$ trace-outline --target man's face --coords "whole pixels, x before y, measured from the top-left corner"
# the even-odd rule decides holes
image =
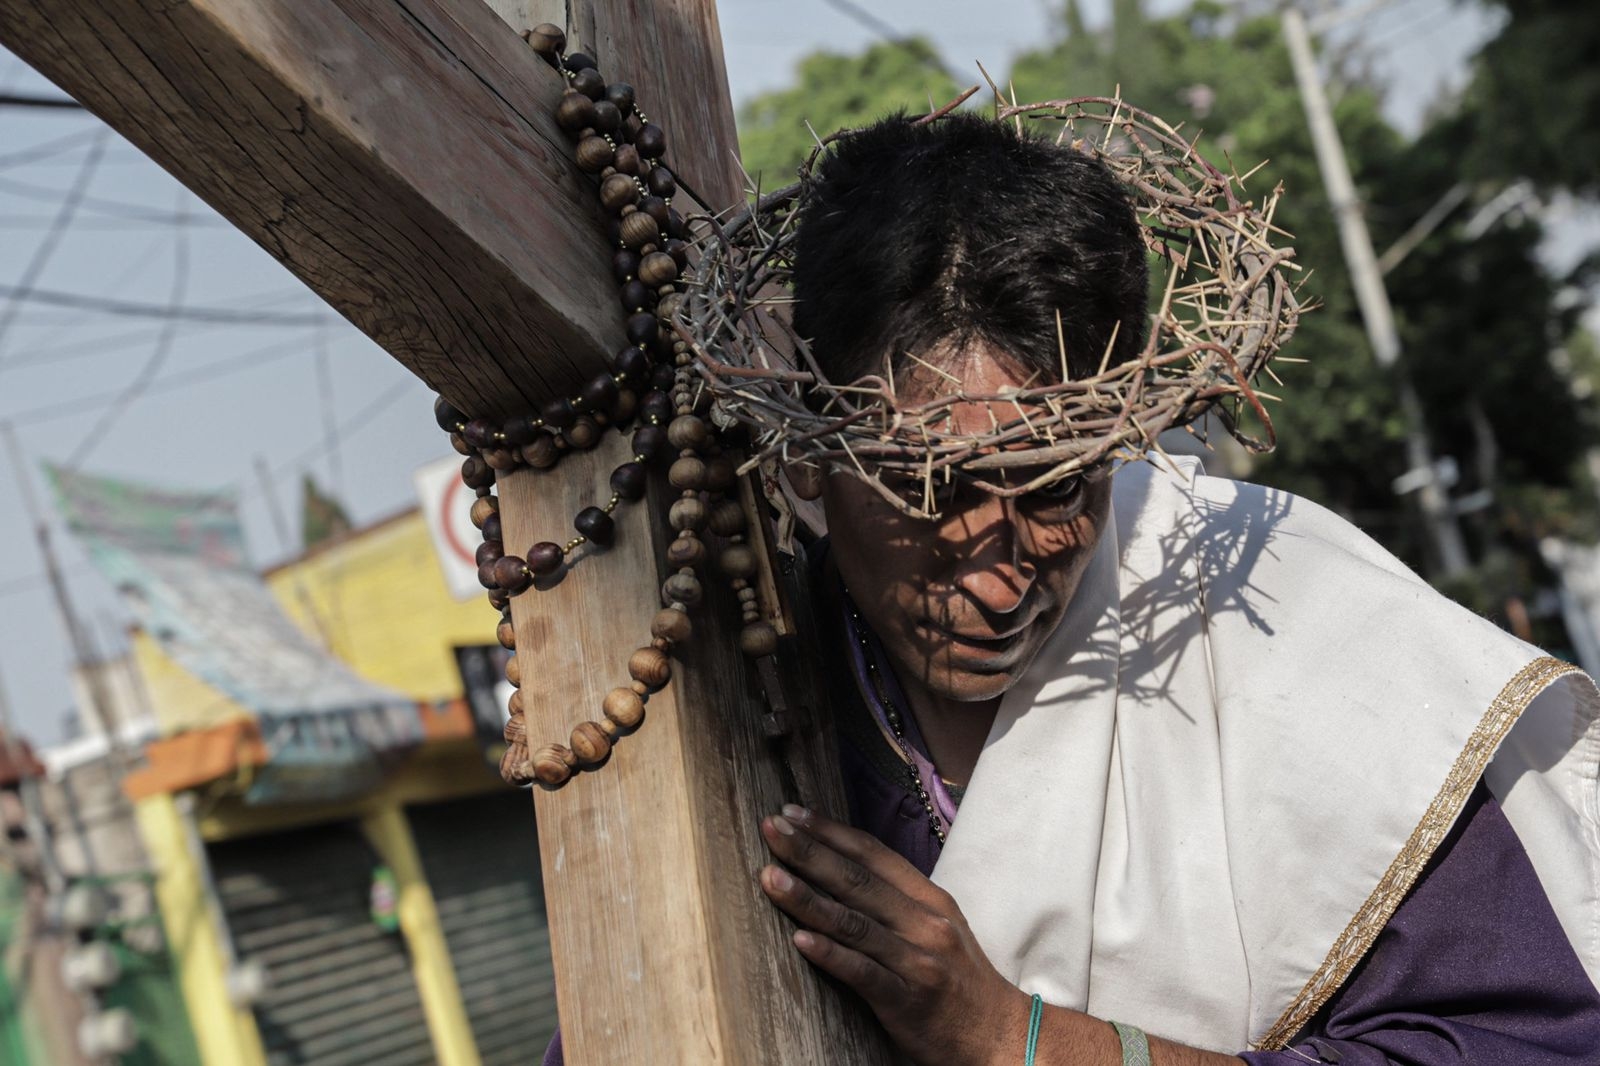
[[[997,698],[1018,680],[1060,623],[1096,547],[1109,512],[1110,478],[1072,483],[1009,500],[970,485],[959,486],[939,500],[940,517],[934,520],[908,518],[870,487],[845,472],[823,476],[821,490],[834,562],[861,614],[881,641],[903,681],[915,681],[932,694],[965,702]],[[980,350],[939,365],[961,379],[966,393],[994,395],[1027,379],[1015,364]],[[1015,409],[967,402],[954,409],[955,431],[987,431],[994,418],[1014,419]],[[918,372],[896,383],[901,401],[913,403],[954,389],[949,377]],[[1022,482],[1040,471],[1019,466],[1013,477]],[[921,496],[922,486],[906,485],[907,491]]]

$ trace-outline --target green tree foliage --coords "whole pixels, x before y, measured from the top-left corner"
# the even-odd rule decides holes
[[[348,532],[353,528],[347,513],[341,503],[333,496],[322,491],[310,475],[306,474],[303,479],[302,496],[302,547],[308,549]]]
[[[800,62],[795,86],[754,97],[740,108],[738,116],[741,157],[747,172],[768,190],[789,185],[815,144],[807,123],[821,136],[840,128],[863,125],[894,111],[927,112],[930,99],[942,106],[957,94],[956,84],[946,74],[931,44],[920,37],[875,45],[857,57],[819,51]]]

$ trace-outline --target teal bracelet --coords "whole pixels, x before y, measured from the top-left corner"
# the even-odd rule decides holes
[[[1110,1023],[1114,1029],[1121,1045],[1122,1066],[1152,1066],[1147,1036],[1143,1031],[1135,1027],[1112,1021]]]
[[[1032,997],[1029,1024],[1026,1045],[1026,1053],[1024,1066],[1034,1066],[1037,1045],[1042,1020],[1043,1006],[1041,994],[1034,993]]]

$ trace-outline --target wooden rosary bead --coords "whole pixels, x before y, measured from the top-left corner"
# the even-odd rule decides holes
[[[567,70],[574,73],[587,69],[597,69],[597,65],[594,59],[585,53],[581,52],[575,52],[565,56],[564,63]]]
[[[654,123],[644,123],[632,140],[634,144],[643,158],[654,160],[661,158],[666,154],[667,146],[665,132]]]
[[[609,411],[612,421],[619,424],[631,421],[637,411],[639,400],[637,392],[627,388],[622,388],[610,406]]]
[[[706,464],[696,456],[689,455],[676,459],[669,469],[669,483],[675,488],[682,490],[698,490],[705,487],[706,477]]]
[[[732,544],[723,548],[718,559],[720,569],[727,575],[734,578],[750,579],[757,572],[757,558],[754,550],[745,544]]]
[[[691,573],[675,573],[667,578],[662,587],[662,600],[664,604],[682,603],[686,607],[692,608],[697,606],[703,601],[703,588],[699,580]]]
[[[678,265],[671,255],[658,251],[644,256],[639,266],[638,280],[653,289],[671,283],[679,277]]]
[[[513,719],[522,720],[525,709],[525,699],[522,690],[518,689],[511,694],[508,700],[508,712]]]
[[[673,529],[678,531],[691,530],[698,532],[704,527],[707,517],[705,504],[694,496],[681,498],[673,503],[669,510],[669,522]]]
[[[482,453],[485,461],[492,469],[503,472],[515,469],[519,461],[519,452],[508,448],[492,448],[486,450]]]
[[[642,211],[637,211],[628,215],[621,220],[620,231],[621,240],[631,249],[637,250],[648,244],[658,243],[661,238],[660,224],[648,214]],[[607,153],[611,150],[607,145]]]
[[[681,415],[674,418],[668,427],[668,439],[673,448],[680,450],[692,449],[699,450],[709,442],[710,436],[709,430],[704,421],[695,415]]]
[[[598,547],[610,547],[615,541],[615,524],[612,516],[600,507],[591,506],[583,509],[574,517],[574,527],[579,534]]]
[[[647,380],[652,366],[648,356],[640,347],[630,346],[617,353],[609,363],[614,373],[631,383],[640,384]]]
[[[603,96],[594,103],[594,119],[592,125],[599,132],[603,134],[615,134],[622,125],[623,117],[620,111]]]
[[[603,712],[606,718],[622,729],[634,729],[643,721],[645,706],[642,698],[630,688],[620,687],[609,691],[603,701]]]
[[[713,492],[727,492],[733,488],[737,478],[737,468],[731,459],[724,456],[717,456],[707,460],[707,489]]]
[[[442,396],[436,398],[434,404],[434,415],[437,423],[441,429],[448,433],[458,433],[467,420],[464,414],[447,402]]]
[[[644,425],[635,431],[632,442],[633,453],[637,456],[642,456],[647,460],[657,458],[667,451],[667,441],[665,429],[654,425]],[[641,403],[641,414],[645,413]]]
[[[624,174],[616,173],[605,178],[600,185],[600,196],[603,206],[609,211],[620,212],[623,207],[635,204],[641,195],[636,184],[632,178]],[[628,271],[628,275],[632,275],[637,267],[636,261],[633,269]],[[614,256],[614,269],[617,264]],[[619,277],[619,281],[625,278]]]
[[[635,90],[630,84],[617,82],[609,85],[606,91],[606,99],[615,106],[624,117],[632,115],[635,105]]]
[[[537,469],[546,469],[555,465],[560,457],[560,450],[554,437],[547,432],[540,431],[521,451],[522,458],[528,465]]]
[[[631,313],[648,311],[656,303],[656,296],[649,286],[637,278],[622,283],[618,292],[624,310]]]
[[[521,448],[533,440],[540,430],[535,419],[530,415],[522,415],[507,419],[502,425],[500,432],[505,446],[512,448]]]
[[[477,565],[482,566],[487,563],[492,563],[499,559],[504,554],[502,541],[485,541],[476,549],[475,560]]]
[[[475,454],[475,450],[467,443],[462,435],[458,433],[451,433],[449,439],[454,450],[459,454],[465,456],[469,456]]]
[[[636,108],[635,113],[631,115],[625,120],[624,127],[624,137],[631,143],[637,136],[644,123]]]
[[[486,518],[480,528],[484,541],[503,541],[502,521],[501,516],[497,513]]]
[[[494,563],[494,576],[496,584],[502,589],[515,594],[528,587],[531,582],[532,577],[526,562],[520,557],[508,555],[502,557]]]
[[[655,343],[660,334],[660,326],[654,314],[643,313],[631,315],[625,325],[628,343],[643,347]]]
[[[673,645],[685,643],[692,635],[692,623],[689,617],[684,611],[669,607],[658,611],[652,622],[651,630],[652,636],[666,641]]]
[[[778,636],[774,627],[769,622],[759,621],[742,627],[739,639],[740,648],[744,655],[751,658],[760,658],[774,654],[777,650]]]
[[[558,26],[547,22],[536,25],[524,35],[530,46],[541,55],[548,57],[558,56],[565,50],[566,40],[565,32]]]
[[[508,744],[526,743],[526,728],[525,721],[521,713],[511,713],[503,727],[502,735]]]
[[[708,528],[715,534],[722,537],[729,537],[742,534],[746,527],[746,517],[743,509],[738,502],[730,499],[720,499],[713,504],[708,519]]]
[[[515,648],[515,634],[512,622],[508,620],[502,620],[497,627],[496,636],[502,647],[511,650]]]
[[[580,416],[564,431],[563,436],[572,447],[582,450],[586,450],[596,445],[600,438],[600,428],[594,420],[587,416]]]
[[[577,416],[576,412],[571,403],[565,397],[546,402],[541,409],[541,416],[546,426],[555,430],[561,430],[571,425]]]
[[[510,595],[503,590],[496,588],[488,591],[486,598],[493,609],[497,611],[504,611],[509,605],[510,599]]]
[[[542,577],[555,573],[564,563],[564,550],[561,545],[547,541],[534,544],[529,550],[527,558],[527,566],[534,575]]]
[[[613,254],[612,264],[613,276],[619,284],[636,277],[641,257],[631,249],[618,249]],[[621,175],[611,175],[606,181],[620,180],[626,183],[636,197],[636,188],[631,180]]]
[[[671,676],[671,659],[662,651],[652,646],[638,648],[630,657],[628,667],[630,677],[652,688],[659,688],[667,684]]]
[[[576,756],[568,749],[559,745],[547,745],[534,754],[530,759],[532,776],[540,784],[548,788],[558,787],[569,779],[576,763]]]
[[[462,480],[469,487],[476,489],[492,486],[494,482],[494,470],[480,456],[472,455],[465,459],[462,466]]]
[[[479,564],[476,575],[481,586],[488,590],[494,590],[500,587],[494,570],[499,560],[498,558]]]
[[[507,681],[514,686],[520,687],[522,682],[522,671],[519,656],[513,655],[507,658],[505,666],[505,676]]]
[[[706,548],[701,540],[691,534],[679,536],[670,543],[666,553],[668,563],[675,568],[694,567],[701,565],[706,558]]]
[[[573,729],[568,743],[580,766],[589,767],[597,765],[604,761],[611,752],[612,742],[599,725],[593,722],[582,722]]]
[[[614,162],[614,149],[604,138],[597,135],[585,136],[579,143],[575,155],[578,166],[587,173],[598,173]]]
[[[462,435],[471,446],[477,449],[491,448],[495,444],[494,435],[497,429],[492,423],[485,419],[473,419],[465,424],[461,431]]]
[[[471,506],[469,516],[474,526],[480,529],[485,521],[490,515],[497,514],[499,510],[498,498],[494,496],[485,496],[475,500]]]
[[[666,393],[659,389],[653,389],[646,394],[641,402],[641,412],[647,420],[665,426],[673,416],[672,402]]]
[[[529,760],[525,743],[514,743],[508,745],[503,754],[498,767],[501,778],[509,785],[520,788],[538,779]]]
[[[575,90],[592,101],[602,98],[606,87],[603,76],[593,67],[578,69],[568,84]]]
[[[613,164],[620,173],[631,176],[639,174],[643,164],[636,148],[631,144],[624,143],[617,146]]]
[[[663,246],[663,251],[673,257],[681,271],[688,268],[688,243],[683,240],[674,238],[668,240]]]
[[[583,129],[593,128],[594,112],[594,103],[590,98],[572,89],[568,89],[563,95],[557,106],[555,113],[557,124],[570,135],[577,136]]]
[[[682,214],[675,209],[669,208],[667,221],[663,228],[670,238],[682,240],[688,240],[690,234]]]
[[[619,388],[612,376],[608,373],[603,373],[596,376],[586,383],[581,391],[581,398],[590,411],[607,411],[618,395]]]
[[[648,486],[647,470],[640,462],[629,462],[620,465],[612,471],[609,483],[611,490],[618,496],[625,500],[636,501],[644,496]]]
[[[665,200],[669,200],[675,195],[677,188],[675,179],[671,171],[665,166],[658,165],[652,168],[647,178],[647,186],[650,193]]]

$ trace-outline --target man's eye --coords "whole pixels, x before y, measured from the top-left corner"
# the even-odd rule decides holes
[[[1027,499],[1044,506],[1059,507],[1073,504],[1082,494],[1082,480],[1078,478],[1069,478],[1038,488],[1027,494]]]

